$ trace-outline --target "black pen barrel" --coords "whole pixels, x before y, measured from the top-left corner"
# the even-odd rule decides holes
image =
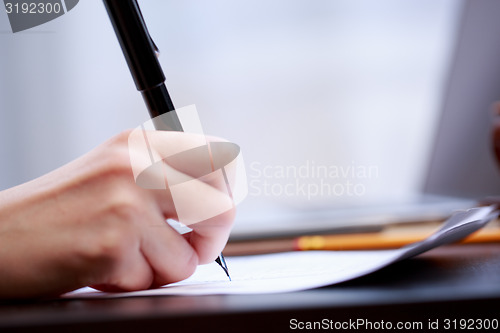
[[[116,34],[137,88],[141,92],[151,117],[157,130],[183,131],[181,124],[175,112],[172,112],[175,108],[164,83],[165,77],[155,51],[155,46],[150,36],[136,0],[103,0]],[[164,116],[157,118],[160,114]]]
[[[165,77],[162,70],[155,51],[155,47],[150,37],[138,5],[135,0],[103,0],[121,47],[138,90],[142,92],[143,90],[150,89],[157,86],[165,81]]]
[[[150,116],[153,120],[156,130],[183,131],[183,128],[177,115],[175,112],[167,112],[175,109],[165,85],[163,83],[151,89],[141,91],[142,95],[150,114]]]

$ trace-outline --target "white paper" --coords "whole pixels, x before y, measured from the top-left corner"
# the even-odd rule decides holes
[[[85,298],[92,297],[105,298],[160,295],[197,295],[220,294],[255,294],[289,292],[321,287],[346,281],[362,276],[380,269],[400,260],[408,258],[441,245],[459,240],[482,227],[497,215],[494,211],[495,207],[481,207],[457,213],[444,223],[441,229],[423,241],[396,250],[358,251],[314,251],[294,252],[226,258],[232,280],[230,282],[220,267],[215,263],[198,267],[195,273],[188,279],[156,289],[142,291],[119,293],[108,293],[100,292],[90,288],[83,288],[62,296],[68,298]]]

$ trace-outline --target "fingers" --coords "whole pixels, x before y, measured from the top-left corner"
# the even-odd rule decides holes
[[[204,136],[200,135],[180,132],[152,131],[137,130],[131,133],[128,141],[134,175],[137,185],[147,189],[167,190],[163,193],[159,191],[159,202],[167,217],[175,219],[187,225],[199,222],[221,214],[233,208],[232,191],[235,175],[232,171],[236,164],[234,162],[239,153],[239,146],[226,142],[215,142],[216,138],[211,138],[212,143],[208,144]]]
[[[154,270],[153,285],[161,285],[183,279],[191,275],[197,265],[213,261],[224,247],[230,232],[235,213],[230,184],[234,183],[235,173],[231,171],[232,163],[240,151],[236,145],[214,138],[208,139],[215,144],[209,145],[204,136],[179,132],[141,131],[132,132],[128,140],[134,176],[138,185],[149,190],[153,195],[165,218],[172,218],[191,227],[193,231],[187,236],[181,236],[163,221],[143,230],[141,247],[144,255]],[[225,170],[226,165],[231,165],[229,169]],[[217,144],[222,142],[225,146]]]
[[[197,253],[199,262],[201,264],[206,264],[214,261],[224,248],[230,233],[233,221],[234,221],[235,210],[234,208],[219,215],[202,222],[190,226],[193,230],[187,237],[191,245]]]
[[[194,271],[199,262],[197,253],[185,238],[163,221],[156,225],[152,225],[143,229],[142,232],[141,250],[151,266],[154,272],[154,278],[152,282],[152,286],[159,286],[182,280],[190,276]]]
[[[190,134],[181,132],[159,131],[147,131],[140,129],[136,129],[130,133],[128,140],[128,146],[130,153],[131,164],[136,182],[141,173],[146,172],[153,173],[153,176],[159,181],[157,187],[148,187],[144,186],[140,183],[137,184],[145,188],[155,188],[164,189],[164,178],[162,173],[161,162],[165,159],[190,150],[206,146],[206,140],[204,136],[196,134]],[[204,164],[201,158],[198,158],[195,171],[197,170],[210,171],[211,164],[207,154],[202,156],[203,150],[198,149],[198,153],[192,155],[201,157],[205,157]],[[181,170],[188,174],[189,168],[184,162]],[[191,175],[197,177],[198,173]],[[190,156],[184,156],[185,159]]]
[[[152,284],[154,280],[154,273],[152,268],[147,260],[139,249],[134,249],[131,251],[126,251],[127,255],[121,255],[121,260],[110,263],[114,267],[107,272],[111,272],[106,278],[106,282],[94,285],[92,287],[101,291],[112,292],[141,290],[149,288]]]
[[[200,264],[204,264],[214,260],[224,247],[228,239],[235,213],[235,208],[232,200],[228,192],[210,185],[217,182],[208,180],[204,181],[190,178],[190,180],[170,187],[170,191],[154,191],[159,206],[164,205],[163,212],[166,218],[174,218],[193,229],[187,243],[185,238],[181,237],[178,233],[163,222],[161,226],[156,226],[153,231],[159,234],[164,234],[165,240],[143,244],[149,249],[148,254],[164,253],[169,249],[175,249],[167,255],[178,252],[179,258],[182,253],[184,259],[178,262],[190,262],[189,256],[193,255],[197,256]],[[187,271],[181,271],[182,267],[176,266],[181,275],[186,275]],[[210,176],[223,178],[220,174]],[[171,199],[171,204],[164,204]],[[189,248],[196,253],[189,253]],[[190,264],[186,269],[190,270]],[[171,280],[170,276],[165,280]],[[160,261],[155,263],[161,265]],[[225,190],[225,182],[223,185]]]
[[[130,133],[128,140],[128,145],[130,153],[130,159],[135,179],[144,172],[160,172],[156,175],[160,181],[157,188],[164,188],[164,181],[162,171],[160,167],[149,170],[153,165],[155,166],[162,161],[177,170],[194,178],[198,178],[224,166],[232,161],[239,154],[239,147],[236,145],[215,137],[207,137],[197,134],[180,132],[158,131],[148,131],[137,129]],[[169,182],[178,183],[176,179],[169,179]]]
[[[142,219],[134,219],[134,221],[122,221],[122,223],[113,223],[111,228],[101,233],[97,246],[92,247],[98,250],[96,255],[87,255],[87,257],[95,257],[98,264],[102,268],[97,271],[103,271],[92,284],[94,288],[105,291],[130,291],[147,289],[179,281],[189,277],[194,271],[198,263],[198,254],[185,238],[163,221],[163,216],[157,212],[150,211],[143,214]]]
[[[168,217],[173,218],[186,225],[190,225],[201,222],[205,223],[204,221],[227,211],[233,209],[233,202],[224,181],[224,176],[221,170],[200,178],[194,179],[174,169],[171,172],[175,179],[185,179],[182,182],[169,186],[169,190],[174,210],[173,215]]]

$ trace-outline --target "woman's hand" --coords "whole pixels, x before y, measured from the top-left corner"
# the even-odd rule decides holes
[[[193,273],[197,265],[213,261],[226,243],[234,217],[234,209],[226,195],[221,195],[221,184],[207,180],[191,183],[193,194],[181,197],[183,206],[194,210],[217,206],[228,207],[223,213],[190,226],[194,231],[182,236],[164,221],[168,218],[176,218],[177,214],[170,189],[143,189],[136,184],[130,163],[128,140],[130,132],[124,132],[80,158],[42,177],[0,193],[0,298],[9,298],[53,296],[88,285],[104,290],[123,290],[127,291],[145,289],[185,279]],[[193,136],[185,133],[155,132],[155,138],[188,145]],[[186,164],[178,163],[172,168],[176,173],[188,177],[193,173],[193,160]]]

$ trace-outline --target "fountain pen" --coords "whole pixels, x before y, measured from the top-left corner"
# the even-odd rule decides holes
[[[158,59],[159,52],[148,31],[143,17],[138,4],[136,0],[103,0],[107,11],[121,47],[136,86],[142,95],[149,112],[151,118],[155,118],[161,115],[168,113],[168,122],[155,121],[154,124],[157,130],[183,131],[182,126],[175,112],[172,112],[175,108],[165,85],[165,77]],[[225,259],[222,254],[215,260],[222,268],[230,280],[231,280]]]

